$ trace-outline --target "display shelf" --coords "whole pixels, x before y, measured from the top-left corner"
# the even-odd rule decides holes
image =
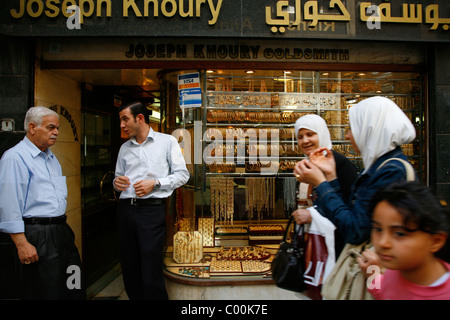
[[[420,100],[420,77],[413,73],[348,72],[342,77],[336,73],[320,72],[302,72],[272,71],[267,74],[257,71],[258,75],[249,75],[242,72],[230,70],[229,74],[211,75],[204,74],[206,81],[205,103],[202,109],[202,121],[207,138],[202,140],[203,145],[209,147],[212,153],[203,157],[205,163],[203,176],[204,190],[209,189],[209,179],[216,177],[243,179],[261,176],[264,165],[275,165],[275,170],[263,173],[276,179],[292,178],[293,164],[305,158],[296,147],[297,143],[293,130],[295,121],[300,117],[307,114],[317,114],[323,117],[328,125],[334,150],[348,157],[360,171],[362,167],[362,156],[354,151],[349,140],[345,136],[349,127],[348,112],[349,108],[367,97],[376,95],[387,96],[397,103],[410,118],[419,132],[424,124],[416,119],[418,115],[423,116]],[[417,141],[401,148],[416,165],[424,156],[417,151],[422,135]],[[270,135],[275,129],[275,136],[272,140]]]
[[[168,246],[164,259],[164,268],[167,274],[186,283],[198,285],[205,279],[213,280],[217,281],[217,285],[222,285],[228,281],[236,281],[266,279],[271,278],[270,267],[272,261],[278,249],[279,245],[257,245],[253,246],[247,245],[242,246],[220,246],[213,248],[205,248],[203,256],[200,261],[193,263],[179,263],[172,258],[172,253],[174,249]],[[245,276],[251,276],[247,279]],[[196,280],[198,281],[191,283]]]

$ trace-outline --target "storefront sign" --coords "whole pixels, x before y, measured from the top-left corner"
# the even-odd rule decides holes
[[[212,0],[27,0],[3,0],[0,12],[0,34],[11,35],[30,36],[141,36],[146,37],[163,36],[216,37],[231,37],[244,38],[253,37],[350,39],[420,41],[450,41],[450,1],[437,0],[430,3],[423,0],[405,0],[400,3],[388,3],[382,0],[367,1],[339,0],[238,0],[234,1]],[[74,19],[79,28],[70,28],[69,19]],[[78,10],[69,10],[75,6]]]
[[[127,58],[165,59],[184,58],[190,57],[197,60],[208,59],[217,59],[222,60],[226,59],[237,60],[257,60],[263,58],[266,60],[299,60],[303,59],[310,60],[325,60],[336,61],[349,60],[349,49],[326,48],[274,47],[262,47],[258,45],[243,45],[211,44],[157,44],[133,43],[129,45],[129,50],[124,53]]]
[[[168,38],[155,39],[133,38],[120,39],[96,38],[48,38],[38,40],[38,44],[41,49],[39,58],[43,61],[127,61],[188,61],[207,62],[211,61],[232,62],[312,62],[335,63],[372,63],[395,64],[418,64],[424,61],[424,53],[421,46],[413,46],[402,43],[391,43],[387,46],[374,42],[366,42],[362,45],[355,41],[342,41],[338,42],[322,41],[287,41],[271,39],[271,41],[254,39],[242,41],[238,39],[212,39]]]
[[[310,26],[315,27],[319,21],[326,22],[351,22],[352,18],[344,2],[340,0],[329,0],[329,10],[319,5],[319,1],[307,1],[302,5],[302,0],[295,0],[295,5],[291,6],[289,1],[278,1],[276,4],[276,18],[272,18],[273,7],[266,5],[266,23],[272,26],[271,30],[275,33],[278,31],[282,33],[286,32],[286,27],[291,25],[296,26],[302,21],[311,21]],[[443,30],[449,30],[450,18],[445,18],[439,17],[439,4],[427,4],[429,5],[401,3],[402,13],[400,16],[395,16],[391,13],[392,9],[391,3],[384,3],[378,4],[370,2],[361,2],[359,10],[360,16],[360,21],[367,22],[368,29],[381,29],[381,23],[389,23],[426,24],[431,25],[430,30],[436,30],[441,24]],[[321,13],[325,10],[330,11],[326,13]],[[291,20],[292,15],[293,21]]]
[[[188,18],[201,17],[205,6],[212,17],[208,20],[208,24],[215,24],[219,15],[223,0],[219,0],[215,3],[211,0],[191,0],[186,4],[181,0],[144,1],[134,0],[122,0],[122,16],[126,18],[133,14],[136,17],[147,17],[152,16],[156,18],[161,14],[161,16],[170,18],[176,15],[183,18]],[[100,17],[104,16],[110,18],[112,15],[112,0],[80,0],[76,1],[72,0],[18,0],[18,7],[9,9],[12,17],[18,19],[28,15],[29,17],[36,18],[43,16],[54,18],[61,15],[67,18],[71,16],[68,9],[71,6],[79,6],[80,22],[83,23],[85,19],[93,16]]]

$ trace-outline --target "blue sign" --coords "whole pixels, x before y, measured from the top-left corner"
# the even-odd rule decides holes
[[[202,103],[202,95],[200,85],[199,77],[199,73],[195,73],[193,74],[184,74],[178,76],[178,84],[180,103],[180,108],[188,108],[201,107]]]

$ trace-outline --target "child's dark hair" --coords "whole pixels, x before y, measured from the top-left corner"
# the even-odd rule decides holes
[[[448,207],[443,205],[444,202],[438,199],[431,189],[417,182],[400,182],[381,189],[377,192],[372,199],[369,208],[371,214],[378,203],[385,201],[397,209],[404,218],[404,223],[405,227],[410,222],[416,224],[418,230],[433,234],[443,232],[449,235],[450,215]],[[446,244],[436,255],[444,260],[449,261],[450,255],[449,240]]]

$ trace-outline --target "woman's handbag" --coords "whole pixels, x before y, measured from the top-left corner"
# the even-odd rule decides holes
[[[321,294],[324,299],[329,300],[373,300],[372,296],[366,289],[366,279],[359,266],[357,259],[365,249],[373,248],[368,241],[367,241],[359,245],[346,244],[339,257],[331,273],[326,280],[322,287]]]
[[[295,229],[295,231],[292,243],[288,243],[286,239],[290,225],[294,219],[292,215],[285,230],[283,241],[280,243],[280,248],[271,265],[272,277],[278,287],[284,289],[292,291],[301,292],[305,290],[306,286],[304,280],[304,234],[302,225]]]

